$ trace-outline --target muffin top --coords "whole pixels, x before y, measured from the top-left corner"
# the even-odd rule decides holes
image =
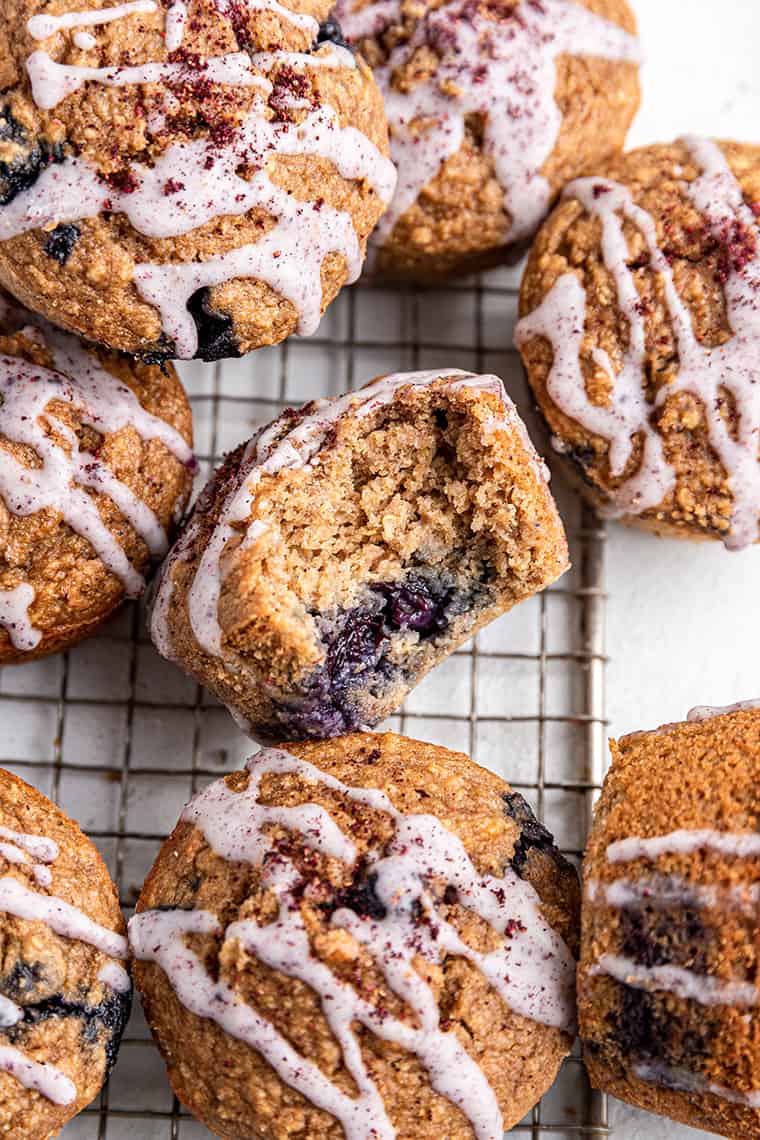
[[[400,267],[407,244],[407,268],[438,267],[452,266],[479,248],[510,246],[530,239],[545,215],[556,191],[571,177],[619,149],[638,103],[637,52],[634,15],[625,0],[453,0],[449,3],[383,0],[367,3],[339,0],[336,11],[345,35],[367,55],[382,90],[391,133],[391,154],[400,172],[396,195],[371,240],[374,246],[392,245],[379,260],[379,269],[392,260]]]
[[[101,1087],[113,1063],[130,1006],[131,984],[123,963],[128,951],[124,923],[115,888],[97,851],[76,824],[41,794],[8,771],[0,769],[0,1133],[32,1140],[45,1140],[91,1101]]]
[[[760,147],[690,138],[672,144],[648,147],[620,157],[594,177],[579,179],[564,190],[563,201],[540,232],[523,281],[517,338],[534,391],[561,449],[576,465],[593,500],[610,513],[686,537],[718,538],[734,549],[757,541],[760,510],[760,410],[755,393],[760,327],[760,255],[757,220],[760,209]]]
[[[0,661],[48,652],[76,639],[108,615],[124,597],[142,593],[149,563],[166,553],[169,532],[183,512],[192,481],[191,413],[176,374],[89,348],[0,295]]]
[[[215,1131],[227,1135],[334,1137],[341,1125],[346,1136],[448,1137],[467,1140],[475,1133],[495,1137],[535,1102],[569,1046],[572,1024],[577,892],[577,878],[523,802],[504,782],[454,752],[393,735],[359,734],[324,743],[263,750],[241,771],[213,784],[191,802],[149,876],[129,931],[139,987],[178,1096]]]
[[[51,319],[109,346],[146,354],[184,357],[221,348],[198,342],[212,331],[198,327],[218,309],[240,327],[232,351],[247,351],[255,332],[236,311],[245,301],[229,284],[239,278],[259,282],[245,296],[269,313],[259,319],[258,334],[274,341],[294,328],[306,333],[316,326],[323,302],[322,271],[358,276],[364,240],[392,191],[395,175],[385,155],[387,136],[381,100],[367,69],[345,47],[320,41],[320,22],[330,6],[323,0],[308,0],[301,12],[272,1],[247,5],[200,0],[163,5],[154,0],[137,0],[116,6],[67,0],[51,15],[38,0],[11,0],[0,14],[0,42],[4,44],[0,130],[0,275],[16,295]],[[67,254],[55,234],[62,225],[71,245]]]

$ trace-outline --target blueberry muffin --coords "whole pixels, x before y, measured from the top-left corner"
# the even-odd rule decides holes
[[[565,536],[541,464],[499,379],[448,370],[381,377],[357,392],[287,411],[224,462],[204,491],[188,525],[163,567],[151,618],[151,633],[158,650],[212,690],[253,734],[263,739],[324,738],[378,722],[397,708],[424,674],[487,622],[556,579],[568,566]]]
[[[0,295],[0,663],[26,660],[66,648],[96,629],[126,597],[141,594],[151,562],[166,554],[169,534],[183,513],[192,484],[191,412],[176,373],[86,347]]]
[[[129,931],[135,978],[177,1097],[218,1136],[243,1140],[396,1137],[400,1140],[496,1140],[528,1111],[552,1081],[572,1041],[579,890],[576,874],[518,793],[461,754],[394,735],[358,734],[331,741],[263,750],[240,771],[212,784],[189,804],[148,877]]]
[[[321,313],[346,281],[359,276],[367,237],[391,197],[396,176],[387,156],[387,128],[380,95],[365,64],[340,43],[331,24],[320,27],[329,10],[328,0],[310,0],[296,9],[272,0],[249,5],[205,0],[137,0],[115,6],[100,0],[62,0],[51,14],[43,0],[7,0],[0,15],[0,280],[22,301],[57,324],[107,346],[152,359],[233,356],[316,328]]]
[[[694,709],[688,722],[631,735],[611,744],[613,763],[597,810],[584,867],[583,937],[579,982],[579,1016],[587,1066],[594,1085],[630,1103],[720,1135],[741,1140],[760,1137],[760,1003],[757,917],[760,883],[760,702],[747,702],[728,709]]]
[[[0,1134],[27,1140],[44,1140],[58,1134],[61,1128],[96,1097],[114,1062],[131,1004],[131,982],[126,969],[127,943],[117,892],[96,849],[75,823],[44,796],[12,774],[0,768]]]
[[[760,147],[689,138],[632,152],[565,188],[562,202],[538,235],[523,281],[517,339],[534,393],[569,469],[587,496],[603,513],[660,533],[695,539],[718,539],[734,550],[757,541],[760,512],[760,408],[754,395],[759,345],[760,254],[757,219],[760,208]]]
[[[586,169],[596,167],[621,148],[639,102],[638,55],[634,16],[626,0],[434,0],[338,0],[336,11],[345,35],[368,58],[383,94],[391,135],[391,154],[400,174],[395,196],[372,239],[374,269],[382,275],[436,282],[442,275],[467,272],[516,258],[532,237],[563,184]]]

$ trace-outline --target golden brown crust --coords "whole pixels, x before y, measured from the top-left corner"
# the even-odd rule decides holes
[[[134,968],[151,1027],[163,1052],[176,1094],[217,1135],[238,1139],[285,1140],[308,1135],[309,1140],[340,1140],[341,1126],[282,1082],[253,1049],[224,1035],[214,1023],[196,1017],[178,1002],[160,968],[136,961]],[[289,751],[349,785],[384,789],[398,811],[432,813],[459,837],[479,872],[500,875],[516,853],[521,831],[505,810],[503,796],[512,790],[498,777],[474,765],[465,755],[391,734],[358,734],[323,743],[286,745]],[[560,1031],[539,1026],[507,1009],[466,961],[450,958],[440,967],[427,964],[425,971],[451,1028],[484,1070],[499,1099],[508,1126],[520,1119],[551,1081],[570,1043]],[[161,905],[208,908],[226,924],[241,916],[272,915],[257,885],[257,872],[246,865],[226,863],[209,848],[201,833],[188,823],[180,823],[164,846],[142,892],[137,911]],[[218,959],[219,939],[203,937],[192,944],[207,951],[207,963],[219,961],[224,978],[342,1088],[350,1093],[352,1084],[313,990],[270,970],[229,942]],[[474,1131],[450,1101],[432,1091],[426,1071],[414,1057],[366,1032],[359,1037],[362,1053],[402,1140],[471,1140]],[[360,854],[391,839],[394,827],[388,817],[317,785],[291,777],[269,777],[263,786],[267,802],[281,804],[320,803],[352,838]],[[573,946],[576,934],[578,890],[575,872],[555,851],[530,850],[524,873],[541,896],[545,917]],[[383,987],[383,1003],[397,1013],[404,1008],[360,951],[358,958],[330,926],[323,910],[308,903],[303,908],[313,952],[350,983]],[[350,887],[353,872],[345,865],[319,855],[312,863],[328,895]],[[488,936],[473,917],[452,905],[450,916],[476,945]],[[225,778],[230,787],[243,788],[248,776],[240,772]]]
[[[637,149],[593,171],[602,179],[620,182],[631,190],[634,201],[655,219],[659,246],[673,267],[677,291],[689,310],[697,340],[707,348],[724,344],[734,334],[727,317],[725,297],[726,259],[735,253],[716,239],[688,196],[688,186],[703,172],[683,142]],[[586,334],[580,359],[590,401],[603,407],[611,398],[608,378],[591,353],[602,348],[618,369],[629,340],[628,323],[617,301],[615,284],[602,256],[600,221],[587,216],[580,203],[572,197],[561,203],[538,233],[521,286],[520,316],[531,314],[565,273],[575,273],[586,291]],[[637,516],[625,515],[623,521],[658,533],[690,539],[724,539],[730,529],[733,500],[729,479],[709,441],[707,416],[698,398],[683,391],[665,400],[655,419],[667,460],[676,474],[676,484],[659,505]],[[568,463],[582,481],[581,490],[593,506],[609,507],[612,497],[639,468],[642,452],[640,437],[623,475],[611,476],[608,457],[609,441],[591,433],[561,410],[546,391],[553,358],[551,344],[536,336],[521,347],[528,378],[552,434],[559,440]],[[678,348],[660,277],[652,268],[641,232],[626,219],[624,228],[646,328],[646,356],[642,387],[651,401],[670,382],[678,370]],[[760,148],[747,143],[719,142],[750,206],[760,201]],[[735,410],[726,399],[725,415],[735,423]]]
[[[760,1112],[705,1091],[684,1092],[642,1079],[637,1064],[663,1068],[710,1085],[744,1095],[760,1087],[760,1052],[755,1014],[745,1006],[728,1004],[706,1005],[665,992],[650,992],[625,985],[592,970],[602,954],[622,954],[648,966],[673,965],[723,982],[756,978],[758,965],[756,927],[751,908],[726,903],[732,895],[750,899],[760,885],[760,857],[740,858],[708,848],[660,855],[655,861],[609,862],[608,845],[634,836],[648,838],[683,830],[755,833],[760,831],[760,710],[738,710],[699,721],[669,725],[650,733],[635,733],[611,743],[613,762],[596,813],[585,860],[582,946],[579,973],[579,1021],[591,1083],[637,1106],[735,1139],[760,1136]],[[656,873],[652,905],[609,906],[602,894],[605,887],[617,881],[650,882]],[[717,892],[715,903],[689,904],[689,885]],[[668,883],[677,900],[658,907],[655,893]]]
[[[39,141],[83,156],[119,188],[133,163],[154,163],[171,144],[206,138],[224,140],[238,127],[250,106],[257,88],[224,86],[199,80],[171,87],[172,112],[162,127],[164,83],[111,87],[89,82],[48,112],[33,103],[25,66],[27,56],[43,47],[58,63],[93,66],[131,66],[168,60],[164,33],[167,5],[158,4],[155,12],[113,21],[97,29],[98,51],[83,51],[74,45],[72,32],[60,32],[40,43],[25,30],[28,19],[45,8],[39,0],[10,0],[0,15],[0,43],[5,30],[12,54],[5,61],[4,104],[26,133],[25,147]],[[23,303],[64,328],[114,348],[151,357],[172,356],[172,346],[163,334],[158,310],[141,297],[132,279],[136,264],[203,261],[260,239],[275,223],[271,215],[261,207],[239,216],[222,215],[176,238],[152,238],[138,232],[123,214],[104,212],[76,223],[81,234],[63,266],[45,250],[50,233],[37,229],[0,243],[0,279]],[[212,0],[191,0],[183,45],[171,60],[280,49],[303,52],[311,50],[310,35],[271,11],[244,10],[233,4],[230,20]],[[260,280],[237,278],[211,289],[205,298],[208,308],[227,329],[212,356],[242,354],[260,346],[276,343],[295,330],[298,316],[292,304]],[[362,248],[384,207],[369,183],[345,180],[330,161],[314,156],[275,156],[266,163],[273,181],[296,198],[312,204],[318,200],[351,215]],[[382,100],[366,65],[359,61],[356,67],[314,67],[307,72],[310,99],[334,108],[342,125],[356,127],[386,155],[388,147]],[[321,267],[323,311],[347,280],[344,257],[329,253]],[[296,6],[298,11],[324,20],[331,6],[326,0],[306,0]],[[0,162],[18,158],[19,143],[3,143],[0,133]],[[55,13],[81,10],[80,0],[64,0]],[[269,75],[289,80],[287,63],[281,63]],[[93,0],[91,7],[106,7],[104,0]]]
[[[28,651],[15,648],[6,629],[0,627],[0,663],[29,661],[69,647],[95,631],[125,599],[124,585],[98,558],[89,541],[70,528],[57,510],[49,508],[27,515],[12,514],[0,495],[0,590],[11,590],[26,582],[36,592],[28,613],[32,626],[43,635],[36,648]],[[192,485],[192,471],[157,439],[143,440],[132,426],[101,435],[82,423],[74,407],[61,402],[55,404],[56,419],[78,434],[120,480],[140,500],[148,506],[169,535],[184,511]],[[151,366],[114,354],[92,349],[99,364],[133,391],[143,408],[174,427],[189,446],[192,442],[192,416],[188,400],[173,368]],[[103,520],[139,573],[147,574],[152,560],[146,545],[107,495],[93,491]],[[53,366],[49,348],[21,332],[0,333],[0,353],[48,367]],[[25,464],[40,462],[28,447],[10,441],[0,434],[0,447]]]
[[[24,1088],[13,1076],[0,1071],[0,1133],[26,1140],[48,1140],[96,1097],[112,1065],[129,1009],[129,996],[115,994],[97,975],[109,960],[102,952],[84,942],[61,937],[44,924],[2,913],[0,917],[0,993],[27,1010],[26,1019],[15,1027],[0,1030],[0,1042],[20,1050],[35,1061],[55,1066],[76,1085],[77,1097],[70,1105],[56,1106],[40,1094]],[[49,889],[35,882],[30,865],[8,862],[0,850],[0,873],[43,895],[54,895],[79,909],[92,920],[117,933],[126,933],[116,889],[96,848],[75,823],[35,789],[5,769],[0,769],[0,825],[13,831],[53,839],[60,853],[50,867],[52,879]]]
[[[434,283],[442,277],[474,272],[519,258],[525,246],[504,244],[511,220],[504,206],[504,190],[497,177],[493,160],[483,147],[483,125],[475,114],[465,120],[465,136],[461,149],[443,162],[438,173],[399,220],[377,255],[375,269],[380,276]],[[557,62],[556,102],[563,116],[558,140],[542,171],[550,186],[553,200],[569,179],[604,162],[621,149],[641,98],[637,64],[588,56],[562,56]],[[391,48],[410,39],[426,8],[438,8],[437,1],[421,5],[415,0],[402,0],[399,19],[378,38],[360,40],[360,48],[373,68],[384,63]],[[636,20],[627,0],[578,0],[585,8],[635,34]],[[401,91],[436,67],[436,55],[430,47],[417,52],[394,78],[394,87]]]

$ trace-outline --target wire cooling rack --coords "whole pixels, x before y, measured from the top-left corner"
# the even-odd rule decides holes
[[[155,654],[146,637],[142,606],[130,605],[98,635],[64,656],[0,671],[0,762],[56,800],[93,837],[118,883],[124,909],[129,913],[159,846],[191,794],[205,782],[239,766],[253,749],[215,700]],[[425,679],[386,727],[464,751],[505,777],[529,799],[568,855],[577,860],[583,847],[588,811],[603,770],[605,753],[603,609],[603,529],[556,478],[554,488],[570,539],[573,567],[555,587],[523,604],[485,630]],[[425,292],[364,286],[344,292],[328,312],[316,337],[262,350],[242,360],[183,367],[182,374],[193,404],[202,480],[221,455],[251,434],[255,422],[272,418],[282,406],[345,390],[384,372],[443,366],[498,373],[532,425],[518,359],[511,346],[517,304],[515,271],[499,271],[472,282]],[[63,1131],[65,1140],[200,1140],[211,1135],[174,1101],[139,1008],[135,1009],[110,1083],[89,1109]],[[538,1140],[609,1136],[605,1099],[590,1092],[577,1053],[566,1062],[556,1085],[513,1133]]]

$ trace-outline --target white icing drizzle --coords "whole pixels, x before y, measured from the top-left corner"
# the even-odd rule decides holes
[[[18,832],[4,826],[0,826],[0,837],[12,841],[14,845],[43,863],[52,863],[58,858],[60,851],[56,842],[46,837]]]
[[[127,941],[125,937],[97,923],[78,908],[55,896],[43,895],[26,887],[19,879],[3,875],[0,879],[0,910],[26,920],[43,922],[60,937],[86,942],[110,957],[123,959],[127,957]]]
[[[73,38],[75,46],[79,47],[82,50],[89,50],[93,48],[97,45],[97,38],[89,32],[81,31],[75,33]]]
[[[146,544],[153,558],[165,554],[168,538],[156,515],[94,454],[83,450],[76,434],[50,409],[51,401],[61,402],[75,408],[82,421],[102,433],[113,433],[131,426],[143,440],[158,439],[182,464],[192,464],[192,451],[175,428],[143,409],[133,392],[106,370],[73,338],[30,316],[34,323],[26,334],[43,338],[53,357],[53,368],[41,367],[19,358],[0,354],[0,437],[34,448],[42,465],[29,468],[4,448],[0,449],[0,493],[9,511],[21,517],[45,510],[58,511],[68,526],[87,540],[107,568],[121,580],[127,593],[135,597],[144,588],[144,581],[104,522],[94,498],[84,489],[89,488],[109,497]],[[39,643],[40,634],[29,622],[28,609],[34,597],[33,588],[25,582],[12,591],[0,591],[0,624],[7,629],[16,648],[30,651]],[[56,442],[45,429],[49,423],[64,443]]]
[[[0,994],[0,1029],[9,1028],[18,1023],[23,1017],[23,1009],[18,1005],[6,997]]]
[[[754,243],[754,253],[739,269],[731,260],[724,290],[732,338],[721,347],[705,348],[697,339],[688,307],[678,293],[671,264],[659,244],[655,219],[635,203],[626,186],[593,178],[579,179],[565,188],[564,197],[579,200],[588,214],[601,220],[603,258],[617,288],[617,304],[629,325],[629,341],[619,373],[606,353],[598,347],[592,353],[596,365],[606,373],[614,392],[613,403],[600,407],[589,402],[580,356],[585,338],[586,291],[573,273],[560,278],[539,307],[517,324],[516,343],[521,348],[537,335],[551,341],[555,358],[546,384],[550,397],[562,411],[592,433],[609,440],[609,467],[614,478],[624,475],[633,454],[634,438],[643,439],[641,466],[611,495],[613,515],[639,514],[659,506],[676,485],[676,475],[664,452],[661,437],[652,423],[653,414],[676,392],[692,392],[703,405],[712,447],[729,477],[734,501],[730,533],[723,539],[728,549],[741,549],[757,540],[760,509],[760,398],[756,377],[760,335],[760,247],[755,216],[743,199],[741,188],[720,148],[713,141],[689,137],[683,141],[703,173],[685,189],[717,240],[726,242],[737,225]],[[650,405],[645,396],[646,326],[623,227],[624,218],[633,223],[646,242],[651,268],[659,275],[678,350],[679,370]],[[731,393],[737,410],[738,432],[735,439],[722,414],[724,388]]]
[[[184,0],[174,0],[167,12],[165,23],[165,40],[167,51],[172,52],[178,50],[182,45],[187,19],[187,5]]]
[[[756,986],[751,983],[742,981],[726,981],[707,975],[701,975],[690,969],[669,965],[647,967],[626,956],[604,953],[589,970],[590,976],[607,975],[628,986],[648,991],[664,991],[686,1000],[694,1000],[705,1006],[754,1006],[758,1004],[759,992]]]
[[[34,878],[39,885],[49,887],[52,881],[52,874],[49,868],[41,863],[34,863],[27,852],[13,842],[0,841],[0,854],[8,863],[20,865],[30,866]]]
[[[101,9],[94,9],[64,13],[63,15],[37,14],[29,19],[26,26],[29,33],[35,40],[43,40],[59,31],[101,25],[135,14],[150,14],[156,11],[158,6],[155,0],[131,0],[131,2]]]
[[[760,1090],[741,1092],[707,1080],[700,1075],[681,1068],[670,1067],[658,1062],[637,1062],[633,1067],[633,1074],[642,1081],[672,1090],[701,1096],[710,1095],[718,1097],[725,1101],[755,1109],[760,1109]]]
[[[317,155],[331,160],[343,178],[368,183],[384,203],[390,200],[397,180],[394,165],[355,127],[341,127],[336,110],[326,104],[310,110],[303,122],[290,122],[286,112],[303,110],[308,104],[286,91],[276,93],[285,113],[280,121],[271,121],[267,102],[275,87],[262,73],[281,63],[293,68],[356,67],[352,53],[330,44],[311,54],[281,51],[249,55],[242,52],[196,62],[149,62],[133,67],[92,68],[59,63],[42,51],[33,52],[26,62],[34,100],[48,111],[87,81],[118,86],[200,77],[205,81],[260,89],[242,126],[226,146],[205,139],[169,145],[152,168],[135,162],[129,169],[129,192],[111,188],[88,160],[72,155],[45,168],[35,183],[0,210],[0,241],[33,229],[93,218],[105,209],[125,214],[136,230],[148,237],[177,238],[215,218],[264,209],[277,222],[260,240],[201,262],[137,264],[133,280],[144,299],[160,311],[164,332],[174,340],[176,355],[191,358],[197,350],[197,329],[186,305],[195,291],[240,277],[260,279],[292,303],[298,314],[298,331],[305,336],[316,330],[322,307],[321,265],[331,252],[344,257],[350,282],[361,272],[362,252],[351,214],[318,202],[299,201],[271,180],[266,159],[278,155]],[[275,13],[312,37],[319,26],[312,17],[290,11],[276,0],[258,0],[251,7]],[[170,51],[180,47],[187,14],[184,3],[176,3],[168,11],[165,32]],[[71,26],[83,23],[88,13],[69,14]],[[228,12],[227,0],[216,0],[219,11]],[[243,168],[257,172],[250,179],[239,175]],[[130,14],[131,6],[106,11]]]
[[[43,922],[58,935],[90,944],[110,958],[127,959],[128,943],[125,937],[98,924],[78,908],[55,896],[43,895],[30,889],[15,877],[1,876],[0,881],[0,912],[13,915],[25,920]],[[57,1069],[50,1065],[36,1062],[14,1047],[0,1044],[0,1071],[9,1073],[25,1087],[36,1090],[53,1103],[64,1105],[76,1100],[76,1086]],[[52,878],[48,865],[59,856],[59,845],[47,837],[22,833],[0,825],[0,856],[12,863],[28,865],[31,861],[30,856],[41,861],[31,868],[38,884],[49,888]],[[116,992],[125,993],[131,990],[131,982],[127,971],[115,961],[109,961],[99,970],[98,979]],[[0,1031],[23,1021],[24,1009],[0,993]]]
[[[246,1005],[222,979],[213,983],[200,959],[184,944],[187,931],[220,932],[216,917],[205,911],[147,911],[130,922],[130,940],[135,957],[160,964],[180,1000],[195,1014],[215,1020],[225,1031],[255,1047],[287,1084],[340,1121],[348,1140],[391,1140],[395,1135],[384,1104],[366,1068],[353,1028],[355,1023],[415,1054],[428,1071],[432,1086],[461,1109],[479,1140],[500,1140],[504,1126],[496,1097],[480,1069],[452,1034],[441,1029],[435,997],[413,963],[417,954],[435,963],[448,954],[463,955],[476,965],[511,1008],[544,1024],[571,1029],[574,962],[567,947],[542,917],[539,899],[532,887],[509,869],[503,879],[478,875],[459,840],[433,816],[401,814],[381,790],[350,787],[283,751],[268,748],[249,761],[250,780],[243,792],[233,792],[223,780],[208,787],[187,807],[182,818],[200,828],[212,848],[225,859],[250,862],[261,868],[262,881],[280,902],[278,918],[263,927],[252,920],[234,922],[223,934],[279,971],[303,981],[320,995],[323,1011],[359,1091],[357,1098],[346,1097],[319,1069],[293,1050],[268,1021]],[[382,920],[363,920],[347,909],[337,911],[332,921],[368,949],[392,989],[416,1015],[412,1025],[374,1007],[312,955],[294,891],[301,885],[298,871],[286,857],[264,859],[272,844],[262,830],[271,824],[295,831],[306,846],[351,864],[356,860],[355,847],[324,808],[311,803],[288,808],[258,803],[261,780],[268,774],[294,773],[309,783],[322,784],[393,818],[397,832],[385,851],[367,865],[387,914]],[[505,941],[496,951],[480,955],[463,943],[456,931],[437,915],[428,880],[442,876],[457,892],[459,903],[481,916]],[[414,920],[417,906],[434,921],[426,924]]]
[[[689,855],[701,849],[709,849],[724,855],[739,858],[751,858],[760,856],[760,833],[746,832],[734,833],[711,829],[680,829],[671,833],[647,838],[631,837],[614,842],[607,847],[606,858],[610,863],[622,863],[640,859],[655,860],[666,854],[678,854]]]
[[[391,134],[391,155],[399,170],[399,185],[389,210],[381,220],[371,241],[380,247],[388,240],[397,222],[437,174],[442,164],[460,149],[465,137],[466,116],[476,114],[484,117],[483,149],[493,160],[511,222],[503,240],[516,241],[532,235],[549,208],[551,189],[541,170],[556,144],[563,116],[555,101],[557,58],[562,55],[589,55],[612,60],[638,61],[640,54],[636,38],[572,0],[522,0],[513,11],[485,12],[463,0],[455,0],[439,7],[427,6],[409,41],[392,49],[387,64],[374,72],[383,93]],[[339,0],[336,12],[346,35],[353,40],[381,32],[398,15],[398,3],[381,0],[354,11],[355,0]],[[393,76],[422,48],[441,53],[436,72],[400,91],[393,86]]]
[[[16,1048],[2,1043],[0,1047],[0,1071],[10,1074],[22,1085],[39,1093],[52,1103],[63,1106],[71,1104],[76,1100],[77,1093],[75,1084],[58,1069],[51,1065],[34,1061]]]
[[[642,905],[659,909],[667,909],[673,906],[694,907],[701,909],[737,909],[754,915],[760,899],[760,883],[738,885],[726,888],[693,882],[681,876],[652,874],[637,880],[623,878],[606,883],[590,879],[586,885],[585,893],[589,902],[623,909]]]
[[[35,598],[35,591],[29,583],[23,582],[11,590],[0,590],[0,624],[8,633],[12,644],[19,650],[28,652],[36,648],[41,639],[41,633],[33,627],[29,615],[29,609]]]
[[[260,86],[260,78],[252,70],[251,58],[245,53],[237,52],[204,60],[201,71],[185,62],[150,62],[135,66],[92,67],[58,63],[43,51],[36,51],[26,60],[26,68],[30,80],[34,102],[41,110],[51,110],[89,81],[110,87],[122,87],[144,84],[178,81],[200,77],[214,83],[238,86]],[[108,197],[106,192],[108,188],[105,183],[104,195]]]
[[[461,387],[489,392],[497,396],[501,404],[503,418],[494,425],[518,429],[528,455],[542,476],[543,469],[514,406],[498,377],[489,375],[479,376],[454,369],[395,374],[379,378],[363,388],[340,397],[316,401],[292,429],[282,434],[289,417],[280,417],[250,440],[241,459],[236,479],[205,548],[187,595],[188,615],[194,637],[204,652],[219,657],[222,647],[222,632],[218,618],[218,608],[224,576],[223,560],[230,541],[240,536],[239,524],[248,522],[244,543],[249,546],[265,531],[265,525],[259,520],[250,520],[258,484],[264,476],[271,476],[282,470],[308,467],[318,454],[334,424],[348,414],[362,418],[391,403],[403,388],[428,386],[437,380],[448,378],[450,391]],[[172,589],[172,566],[193,544],[201,515],[196,513],[178,546],[170,553],[157,588],[151,623],[151,637],[162,655],[172,659],[171,640],[167,622]]]
[[[123,993],[130,993],[132,986],[130,976],[124,968],[116,962],[111,961],[104,964],[101,968],[97,976],[100,981],[116,992]]]
[[[687,722],[698,722],[715,717],[745,711],[760,710],[760,699],[737,702],[727,706],[697,706],[689,711],[687,715]]]
[[[279,16],[293,27],[307,34],[311,40],[315,39],[319,31],[319,21],[310,15],[293,11],[277,0],[244,0],[244,6],[246,13],[257,12],[271,12]],[[215,0],[216,7],[222,13],[229,17],[234,14],[235,8],[239,0]]]
[[[380,35],[400,17],[401,12],[399,0],[375,0],[360,7],[345,0],[339,0],[336,11],[343,33],[350,41],[356,43],[362,39]]]

